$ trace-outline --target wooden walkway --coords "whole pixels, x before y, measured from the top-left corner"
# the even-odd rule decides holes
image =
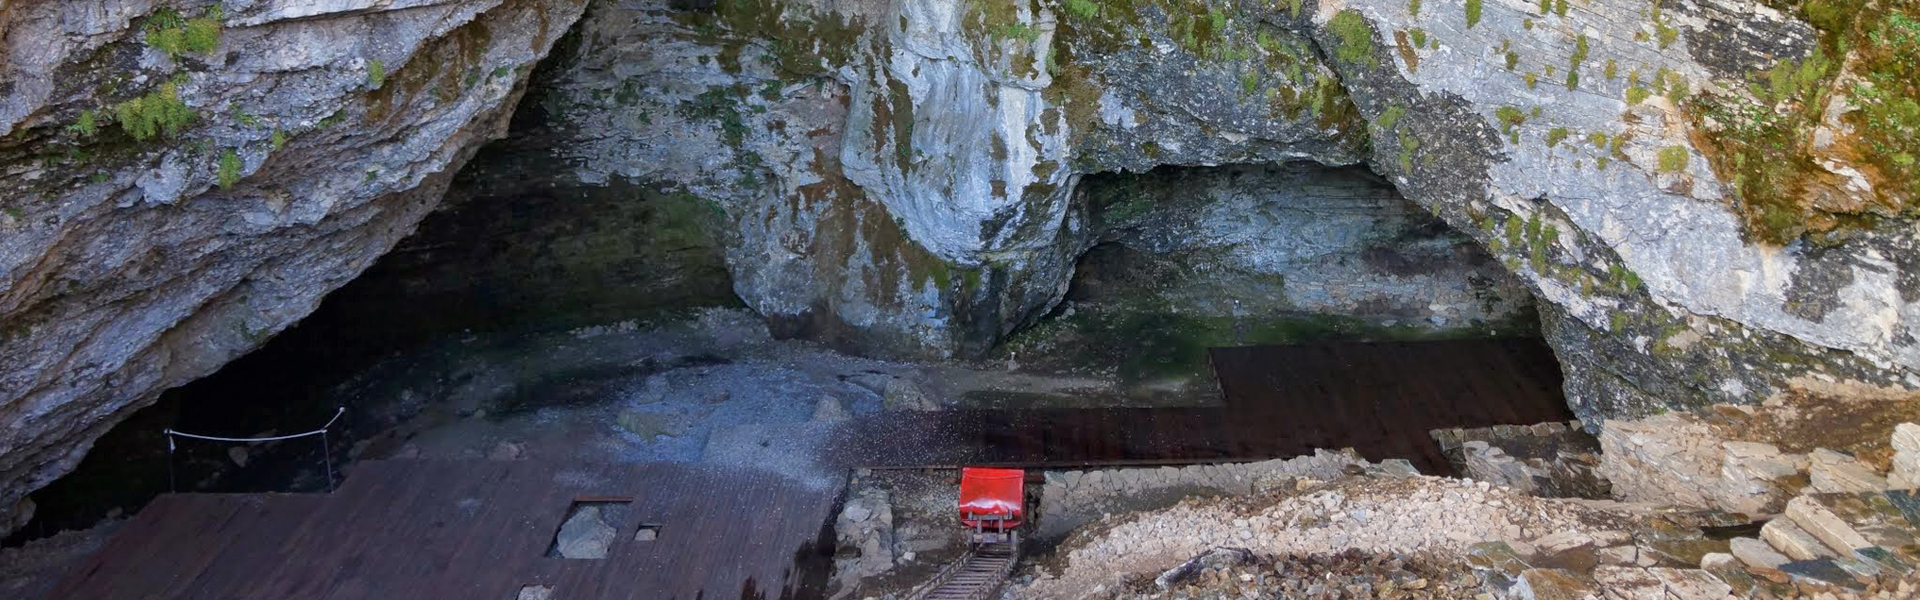
[[[514,600],[523,585],[550,585],[555,600],[820,597],[831,560],[830,518],[844,482],[811,487],[786,478],[677,464],[580,465],[523,461],[397,461],[361,461],[336,493],[323,495],[257,494],[167,494],[151,503],[58,587],[52,598],[80,600],[191,599],[417,599]],[[556,531],[575,499],[631,498],[606,559],[547,558]],[[644,542],[634,536],[642,524],[659,524],[656,539]]]
[[[1562,378],[1550,350],[1537,340],[1474,340],[1422,342],[1350,342],[1212,349],[1211,360],[1225,400],[1223,407],[948,411],[921,413],[891,413],[850,422],[824,455],[845,457],[850,466],[888,467],[975,464],[1044,467],[1172,464],[1293,457],[1324,449],[1352,447],[1370,459],[1405,458],[1427,473],[1448,474],[1449,465],[1427,433],[1432,429],[1571,420],[1561,389]]]

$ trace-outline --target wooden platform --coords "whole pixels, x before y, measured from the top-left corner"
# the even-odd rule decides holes
[[[849,423],[829,456],[845,456],[852,466],[908,466],[973,464],[1052,467],[1170,464],[1294,457],[1322,448],[1352,447],[1370,459],[1405,458],[1427,473],[1446,474],[1449,466],[1428,434],[1430,429],[1571,420],[1561,389],[1562,379],[1550,350],[1537,340],[1475,340],[1423,342],[1352,342],[1212,349],[1211,360],[1225,399],[1224,407],[949,411],[925,413],[893,413]]]
[[[150,504],[57,588],[53,598],[78,600],[191,599],[411,599],[514,600],[523,585],[551,585],[554,600],[819,597],[831,558],[830,516],[845,480],[814,487],[780,477],[675,464],[578,465],[523,461],[362,461],[334,494],[168,494]],[[598,497],[632,498],[606,559],[548,558],[546,553],[573,500]],[[634,535],[643,523],[659,524],[656,540],[638,541]]]

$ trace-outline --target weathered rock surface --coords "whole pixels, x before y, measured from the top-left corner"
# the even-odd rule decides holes
[[[604,559],[617,534],[616,528],[607,522],[599,506],[587,505],[573,512],[562,524],[555,537],[553,552],[557,557],[572,559]]]
[[[0,394],[0,526],[25,519],[14,510],[20,496],[70,469],[107,428],[166,389],[208,373],[311,311],[322,295],[346,282],[398,241],[437,203],[450,178],[480,144],[501,133],[527,72],[583,9],[578,0],[425,0],[399,3],[364,0],[227,2],[222,13],[210,14],[214,3],[28,1],[0,7],[5,43],[0,74],[0,186],[11,191],[0,203]],[[180,37],[167,46],[153,32],[170,30]]]
[[[640,185],[687,194],[718,211],[733,290],[783,335],[809,337],[874,355],[977,355],[1056,305],[1094,232],[1080,181],[1087,174],[1174,165],[1268,164],[1296,160],[1371,167],[1404,197],[1483,247],[1533,294],[1567,376],[1570,401],[1585,424],[1719,403],[1756,403],[1800,379],[1920,388],[1920,237],[1910,219],[1884,211],[1814,242],[1758,242],[1746,228],[1734,184],[1712,168],[1689,110],[1698,94],[1743,97],[1752,72],[1810,56],[1816,35],[1809,26],[1753,0],[1692,0],[1657,13],[1638,0],[1595,0],[1572,10],[1539,11],[1531,2],[1413,5],[1401,0],[1212,3],[1143,0],[1127,11],[993,0],[753,0],[715,3],[647,0],[596,3],[567,65],[557,65],[537,107],[550,121],[556,186]],[[412,229],[477,142],[496,132],[526,70],[575,18],[575,0],[232,2],[217,45],[168,53],[143,42],[152,0],[94,5],[41,0],[0,9],[7,48],[0,176],[12,190],[0,222],[0,506],[72,465],[100,431],[162,389],[203,374],[286,325]],[[1871,205],[1875,183],[1836,163],[1833,205]],[[153,130],[138,141],[101,119],[111,111]],[[191,2],[181,16],[198,19],[210,3]],[[172,133],[183,109],[202,116]],[[145,94],[151,104],[111,110]],[[1701,461],[1703,477],[1725,461]]]
[[[1756,516],[1781,512],[1791,498],[1805,490],[1824,492],[1884,491],[1891,484],[1881,473],[1890,453],[1890,441],[1906,444],[1896,430],[1920,411],[1913,394],[1881,390],[1814,385],[1780,394],[1757,406],[1717,405],[1701,412],[1673,412],[1640,419],[1608,420],[1599,438],[1602,450],[1598,472],[1610,482],[1613,495],[1619,499],[1717,509]]]
[[[1502,425],[1484,428],[1435,430],[1430,433],[1457,472],[1463,476],[1546,497],[1609,498],[1609,483],[1595,471],[1601,463],[1598,440],[1579,428],[1577,420],[1565,423],[1552,422],[1523,426]]]
[[[724,207],[734,224],[728,257],[736,291],[784,333],[828,340],[869,353],[933,355],[978,352],[1055,304],[1090,233],[1089,201],[1076,193],[1082,175],[1107,171],[1307,159],[1334,166],[1365,162],[1409,199],[1484,246],[1541,300],[1548,337],[1565,362],[1575,407],[1585,422],[1719,402],[1754,402],[1802,375],[1913,387],[1920,354],[1911,330],[1920,290],[1909,272],[1915,234],[1890,220],[1825,246],[1774,246],[1748,240],[1725,185],[1692,147],[1681,106],[1688,93],[1742,94],[1747,71],[1805,56],[1811,43],[1807,25],[1739,0],[1689,5],[1653,19],[1641,4],[1614,0],[1543,16],[1527,5],[1491,4],[1470,25],[1459,5],[1415,11],[1399,0],[1203,6],[1177,0],[1153,0],[1124,11],[1075,12],[1050,5],[993,2],[725,3],[713,11],[672,9],[663,2],[605,6],[586,24],[580,62],[556,78],[549,112],[572,132],[555,150],[587,185],[617,178],[673,182]],[[1550,69],[1574,69],[1573,85],[1528,83]],[[1667,88],[1630,104],[1624,100],[1657,72]]]

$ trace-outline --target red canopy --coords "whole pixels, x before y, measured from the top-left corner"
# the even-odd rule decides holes
[[[975,468],[962,468],[959,503],[959,509],[962,522],[968,527],[983,526],[990,529],[998,525],[1009,528],[1019,525],[1023,517],[1024,481],[1024,471],[1019,469]],[[968,515],[981,516],[993,515],[1003,517],[1002,521],[985,520],[984,525]]]

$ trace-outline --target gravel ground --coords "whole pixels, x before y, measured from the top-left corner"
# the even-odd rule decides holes
[[[1017,598],[1071,598],[1104,597],[1124,590],[1142,574],[1156,574],[1216,547],[1240,547],[1262,556],[1313,556],[1356,550],[1371,555],[1462,552],[1476,542],[1505,541],[1520,549],[1549,534],[1573,532],[1595,537],[1619,537],[1623,531],[1644,527],[1644,517],[1600,508],[1577,501],[1536,498],[1466,480],[1416,477],[1403,479],[1349,478],[1306,489],[1235,498],[1189,500],[1164,510],[1111,517],[1077,531],[1010,596]]]
[[[1413,555],[1389,553],[1371,554],[1354,549],[1337,553],[1302,556],[1256,556],[1245,562],[1208,568],[1181,582],[1162,588],[1147,574],[1126,577],[1112,597],[1147,599],[1204,599],[1285,598],[1304,600],[1363,599],[1470,599],[1481,593],[1479,581],[1469,567],[1456,558],[1430,553]]]

